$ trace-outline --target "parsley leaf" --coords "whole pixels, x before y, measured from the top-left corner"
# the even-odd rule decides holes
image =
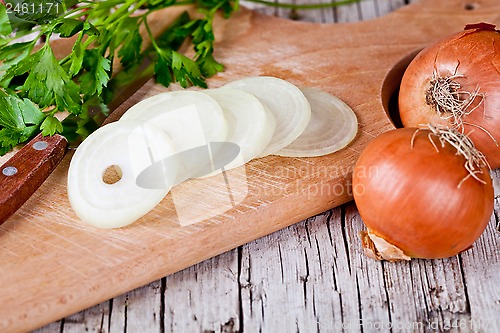
[[[9,95],[0,90],[0,154],[3,154],[7,152],[19,143],[23,142],[31,137],[45,117],[38,107],[28,99],[21,99],[14,95]]]
[[[72,53],[70,59],[70,66],[68,72],[68,74],[72,77],[79,73],[82,67],[85,51],[85,49],[82,42],[84,34],[80,33],[77,39],[72,48]]]
[[[63,127],[61,123],[56,117],[50,115],[45,118],[40,127],[44,136],[51,135],[53,135],[57,133],[62,133],[63,131]]]
[[[69,76],[59,63],[47,42],[37,53],[38,57],[32,58],[32,57],[23,59],[20,63],[23,62],[21,69],[24,73],[30,71],[21,90],[27,93],[28,98],[43,108],[53,105],[60,111],[68,111],[72,113],[79,113],[81,106],[80,89],[76,83],[71,80]],[[35,58],[37,61],[30,68],[26,68],[24,61],[31,64]]]
[[[142,37],[139,31],[139,23],[140,17],[135,17],[133,18],[129,18],[125,20],[121,23],[119,28],[120,32],[117,36],[116,41],[122,44],[117,56],[121,57],[121,64],[125,67],[134,63],[138,62],[140,58],[142,42]]]
[[[11,28],[9,17],[7,13],[7,9],[6,6],[0,5],[0,35],[5,37],[12,33],[12,26]]]
[[[5,47],[0,47],[0,62],[1,60],[0,69],[0,81],[5,73],[5,70],[16,64],[28,56],[32,50],[34,46],[34,42],[26,42],[22,43],[18,43],[4,46]]]
[[[154,68],[157,82],[165,86],[169,86],[174,80],[174,79],[169,68],[171,68],[172,64],[172,60],[171,53],[163,50],[159,50],[158,53],[159,57],[156,64]]]
[[[111,63],[109,59],[101,55],[98,49],[92,49],[84,51],[83,66],[85,73],[79,77],[79,80],[86,99],[87,99],[96,94],[100,95],[103,89],[107,84],[109,80],[109,74]]]
[[[107,116],[108,112],[107,107],[100,102],[98,98],[92,98],[84,103],[82,107],[82,112],[77,116],[71,115],[62,121],[63,129],[62,135],[66,137],[70,143],[75,144],[79,143],[81,140],[89,135],[98,128],[103,119]]]
[[[54,31],[60,34],[60,37],[71,37],[75,35],[77,33],[83,30],[84,26],[84,22],[83,21],[71,18],[70,18],[62,20],[59,24],[58,23],[54,29]]]
[[[205,88],[207,87],[203,79],[200,78],[201,74],[200,70],[196,62],[189,58],[175,51],[172,51],[172,69],[175,77],[182,87],[186,88],[190,83]]]
[[[201,71],[205,77],[210,77],[224,70],[224,66],[220,63],[216,61],[211,51],[210,53],[203,57],[198,58],[197,61],[200,67]]]

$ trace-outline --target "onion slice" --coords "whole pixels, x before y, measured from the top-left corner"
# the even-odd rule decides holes
[[[303,132],[307,125],[311,115],[311,111],[309,103],[302,92],[294,85],[284,80],[273,77],[264,76],[260,77],[250,77],[228,83],[223,87],[238,89],[248,92],[254,95],[273,113],[276,123],[275,131],[269,144],[260,155],[261,157],[276,153],[291,143]]]
[[[92,225],[102,228],[113,228],[122,227],[135,221],[155,207],[169,191],[171,180],[175,178],[177,172],[175,163],[170,168],[162,170],[162,174],[157,174],[157,182],[164,182],[163,186],[157,189],[146,189],[138,185],[136,181],[138,174],[156,161],[166,159],[175,153],[171,140],[163,131],[147,124],[129,120],[112,123],[105,126],[92,133],[79,147],[72,158],[68,173],[68,195],[70,203],[74,211],[80,219]],[[104,175],[110,167],[115,168],[121,179],[111,184],[104,181]]]
[[[337,151],[347,146],[356,136],[358,129],[357,117],[350,107],[338,98],[328,93],[312,88],[300,88],[311,105],[311,118],[306,128],[298,138],[289,145],[274,154],[287,157],[314,157],[329,154]]]
[[[225,141],[236,144],[240,149],[240,155],[224,167],[225,171],[242,165],[253,159],[263,152],[271,140],[273,136],[276,124],[273,114],[253,95],[242,90],[233,89],[225,88],[206,90],[205,93],[212,97],[218,102],[222,109],[228,125],[228,134]],[[225,153],[222,151],[217,154]],[[221,168],[218,172],[222,171]]]
[[[224,114],[218,103],[211,97],[204,93],[195,91],[173,91],[159,94],[144,100],[131,107],[122,117],[120,121],[133,119],[145,121],[158,127],[170,136],[180,159],[180,169],[177,176],[177,184],[200,173],[200,170],[210,169],[210,158],[206,149],[207,154],[188,153],[198,151],[202,147],[208,147],[209,143],[216,142],[223,142],[226,138],[228,129]]]

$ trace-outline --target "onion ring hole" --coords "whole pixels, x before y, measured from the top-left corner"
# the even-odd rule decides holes
[[[115,184],[121,180],[123,175],[122,170],[119,166],[115,165],[110,166],[104,170],[102,177],[103,182],[109,185],[111,185]]]

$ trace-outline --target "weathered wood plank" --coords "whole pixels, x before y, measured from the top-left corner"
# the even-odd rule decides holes
[[[163,325],[163,319],[164,315],[162,305],[163,291],[161,279],[139,289],[134,290],[115,298],[111,301],[112,309],[109,321],[109,332],[142,332],[145,326],[149,332],[161,332]]]
[[[104,302],[96,306],[85,310],[81,312],[65,318],[61,323],[61,332],[70,333],[90,332],[95,333],[108,332],[109,324],[109,312],[111,308],[109,302]]]
[[[385,0],[364,0],[359,2],[346,5],[332,6],[319,9],[297,10],[293,10],[282,8],[275,8],[247,1],[241,1],[242,5],[260,12],[286,18],[310,22],[334,23],[347,22],[355,22],[374,18],[385,14],[405,5],[405,1]],[[322,1],[319,0],[315,1],[275,1],[283,3],[324,4],[330,5],[335,3],[335,0],[329,1],[324,0]]]
[[[46,333],[63,332],[63,321],[58,321],[49,324],[36,330],[35,332],[38,333]]]
[[[358,5],[358,9],[360,16],[360,20],[366,20],[375,18],[381,15],[379,10],[378,10],[376,1],[374,0],[364,0],[366,1],[361,1]],[[387,13],[388,12],[383,12],[383,14]]]
[[[345,302],[355,302],[359,308],[359,312],[356,316],[349,318],[344,324],[347,332],[354,332],[371,331],[368,329],[384,324],[391,323],[391,314],[389,306],[389,297],[385,280],[383,267],[383,263],[374,261],[364,256],[363,250],[359,240],[359,232],[365,229],[354,204],[350,203],[345,206],[344,226],[340,226],[334,221],[330,222],[331,229],[338,229],[337,234],[340,232],[345,235],[345,241],[349,249],[349,268],[352,272],[352,276],[351,280],[356,283],[356,292],[351,294],[345,295]],[[386,329],[381,331],[389,331]]]
[[[459,257],[455,257],[447,259],[430,261],[420,260],[414,262],[412,267],[413,271],[413,280],[421,285],[423,289],[422,294],[424,295],[420,318],[422,323],[426,323],[425,328],[429,329],[442,331],[452,327],[454,323],[470,320],[471,318],[467,303],[467,296],[464,284],[464,279],[461,269],[461,263]]]
[[[329,231],[328,219],[341,219],[341,214],[339,209],[332,212],[333,218],[328,214],[319,215],[289,228],[287,232],[280,232],[243,246],[242,255],[242,273],[240,279],[242,290],[243,327],[249,332],[271,332],[279,328],[287,332],[293,331],[308,332],[328,331],[344,322],[346,318],[352,318],[358,311],[357,307],[350,302],[343,301],[343,296],[355,293],[355,285],[350,277],[347,250],[343,241],[334,238]]]
[[[164,327],[166,332],[236,332],[240,330],[239,284],[238,280],[239,268],[238,249],[235,249],[167,277],[165,286],[164,299],[165,310]]]
[[[500,332],[500,226],[500,185],[500,170],[493,171],[496,194],[495,212],[486,230],[480,238],[474,245],[473,249],[460,255],[462,271],[464,276],[465,283],[465,287],[468,297],[468,305],[472,315],[471,320],[466,322],[465,326],[475,332]]]
[[[246,1],[240,1],[240,5],[245,7],[256,11],[260,13],[265,13],[263,14],[278,16],[278,12],[277,12],[276,8],[264,5],[265,4],[257,4],[252,2]]]

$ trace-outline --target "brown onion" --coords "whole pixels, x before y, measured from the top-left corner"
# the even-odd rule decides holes
[[[354,168],[353,177],[353,190],[354,198],[360,214],[369,231],[364,237],[364,245],[380,259],[393,260],[415,258],[440,258],[453,256],[469,248],[485,229],[493,212],[494,200],[494,192],[490,175],[483,155],[474,148],[473,144],[468,138],[457,131],[429,126],[429,129],[404,128],[386,132],[372,141],[362,153]],[[458,153],[457,146],[464,154]]]
[[[500,34],[493,25],[482,23],[466,26],[466,30],[450,36],[426,48],[418,54],[405,71],[400,87],[399,106],[401,119],[404,127],[417,127],[423,124],[444,124],[451,126],[464,133],[468,134],[479,150],[484,153],[491,167],[496,168],[500,167]]]

